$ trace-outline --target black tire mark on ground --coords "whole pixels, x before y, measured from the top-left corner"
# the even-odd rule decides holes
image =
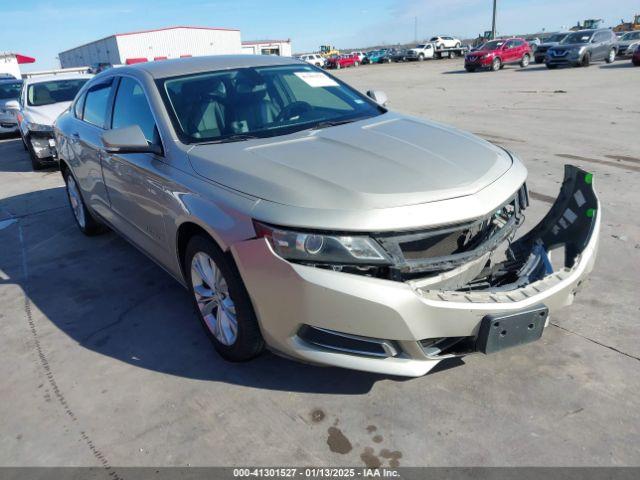
[[[54,373],[48,360],[40,341],[38,330],[32,314],[31,301],[29,297],[27,260],[22,228],[19,222],[19,238],[22,254],[22,258],[24,281],[23,292],[24,290],[24,309],[28,325],[33,341],[34,346],[39,362],[37,362],[44,372],[48,382],[55,397],[71,420],[76,423],[80,429],[79,435],[82,440],[102,466],[114,480],[124,480],[119,476],[101,451],[97,448],[92,440],[78,424],[78,419],[68,403],[62,391],[56,381]]]
[[[534,199],[537,200],[551,204],[555,203],[555,199],[554,197],[539,193],[530,190],[529,192],[529,196]]]
[[[623,161],[635,163],[640,163],[640,158],[633,157],[625,155],[605,155],[606,158],[608,158],[619,161]]]
[[[612,167],[629,171],[640,172],[640,166],[631,165],[627,165],[617,162],[609,161],[598,159],[584,157],[576,155],[568,154],[556,154],[556,156],[563,158],[580,161],[598,164]]]

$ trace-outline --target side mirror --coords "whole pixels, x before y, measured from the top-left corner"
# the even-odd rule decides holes
[[[388,99],[387,95],[383,91],[377,90],[371,90],[367,92],[367,96],[368,96],[375,101],[379,105],[384,107],[388,101]]]
[[[6,101],[4,109],[5,108],[7,110],[13,110],[15,111],[20,110],[20,105],[18,101],[16,100],[11,100],[7,102]]]
[[[127,127],[114,129],[105,131],[102,135],[102,142],[107,152],[116,154],[137,153],[148,153],[161,154],[162,152],[159,146],[149,144],[142,131],[138,125],[134,125]]]

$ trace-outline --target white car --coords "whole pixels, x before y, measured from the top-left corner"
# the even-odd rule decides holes
[[[362,51],[355,51],[351,52],[352,55],[356,55],[358,57],[360,65],[362,62],[366,55],[366,53]]]
[[[440,50],[446,48],[459,48],[462,46],[462,42],[458,39],[450,36],[437,36],[431,38],[430,41],[434,44],[436,49]]]
[[[326,62],[326,59],[319,54],[304,54],[306,55],[301,55],[299,58],[304,61],[310,64],[314,65],[318,67],[324,67]]]
[[[55,161],[56,152],[53,131],[53,123],[61,113],[68,109],[80,89],[94,75],[82,74],[57,74],[30,78],[24,81],[20,97],[17,117],[20,133],[25,146],[31,157],[34,170],[40,169]],[[108,99],[104,98],[105,106]]]
[[[17,102],[19,98],[22,85],[22,80],[11,77],[4,78],[0,77],[0,134],[9,134],[14,133],[18,130],[17,121],[15,115],[17,106]]]

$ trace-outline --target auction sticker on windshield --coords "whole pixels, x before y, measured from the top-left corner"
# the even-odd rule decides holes
[[[307,84],[313,88],[338,86],[338,83],[326,75],[320,72],[294,72],[296,76],[297,76]]]

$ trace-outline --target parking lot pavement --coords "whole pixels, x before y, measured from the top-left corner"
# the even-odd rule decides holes
[[[529,170],[529,185],[535,205],[528,211],[527,225],[541,218],[559,187],[564,162],[576,163],[594,172],[604,214],[598,264],[574,306],[555,316],[540,342],[489,356],[470,356],[419,379],[399,379],[337,369],[302,365],[267,354],[248,364],[227,364],[214,353],[191,308],[187,295],[167,274],[113,233],[91,238],[83,237],[73,223],[58,171],[33,172],[19,139],[0,139],[0,382],[3,400],[0,404],[0,465],[96,465],[117,466],[194,465],[393,465],[640,465],[639,447],[640,343],[638,290],[640,285],[640,147],[637,141],[640,99],[636,93],[639,72],[621,63],[580,69],[551,71],[535,66],[525,70],[507,66],[502,72],[465,74],[460,61],[434,61],[418,64],[378,65],[337,72],[341,78],[361,89],[378,88],[389,94],[391,108],[455,125],[518,152]]]

